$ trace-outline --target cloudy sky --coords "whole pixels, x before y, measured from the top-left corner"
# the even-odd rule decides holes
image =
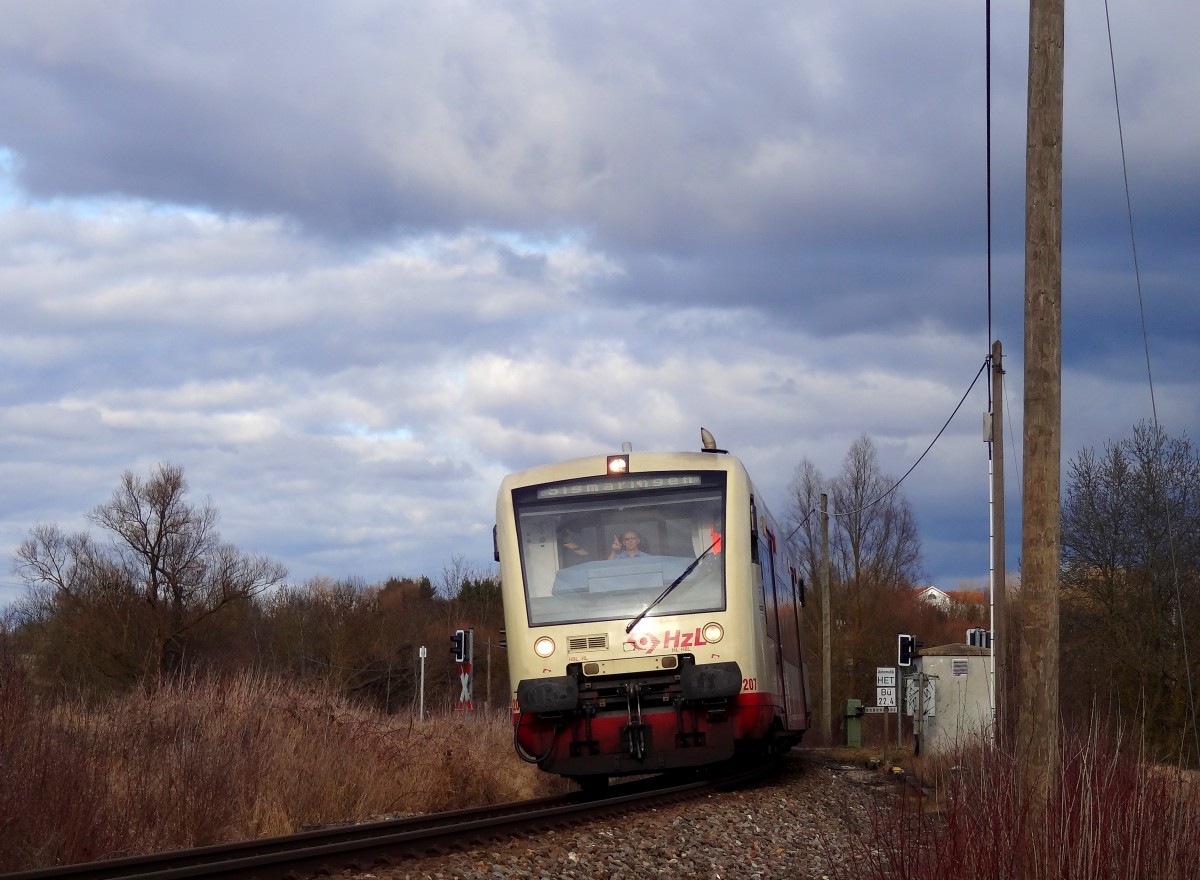
[[[225,540],[285,562],[295,582],[314,576],[438,575],[454,555],[489,564],[495,493],[503,473],[549,461],[619,449],[696,448],[701,424],[746,462],[778,514],[802,458],[833,476],[856,436],[871,436],[886,474],[904,474],[948,418],[988,354],[984,4],[945,0],[707,2],[376,0],[172,3],[0,0],[0,558],[0,605],[24,593],[10,565],[17,544],[40,521],[77,529],[128,469],[144,475],[163,460],[183,466],[196,498],[213,498]],[[1110,0],[1122,120],[1158,416],[1167,431],[1200,440],[1200,307],[1200,5],[1193,0]],[[1151,412],[1102,0],[1068,3],[1064,199],[1064,456],[1124,435]],[[1009,570],[1018,563],[1027,3],[993,0],[993,330],[1007,354]],[[942,439],[903,485],[919,521],[929,581],[948,588],[988,574],[987,458],[980,425],[987,398],[982,380]]]

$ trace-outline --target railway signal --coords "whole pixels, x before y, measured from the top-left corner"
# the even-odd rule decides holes
[[[452,645],[451,652],[458,665],[458,675],[461,685],[460,694],[456,707],[457,711],[473,711],[473,674],[474,652],[473,629],[464,630],[459,628],[450,638]]]
[[[914,635],[908,634],[899,634],[897,638],[898,652],[897,666],[906,668],[911,667],[916,656],[919,648],[924,646],[924,643],[918,640]]]

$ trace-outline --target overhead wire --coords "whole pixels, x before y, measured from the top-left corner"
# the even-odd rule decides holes
[[[854,510],[834,513],[833,517],[849,517],[862,512],[881,502],[893,493],[917,467],[941,437],[955,417],[970,394],[979,378],[988,367],[989,359],[985,359],[960,400],[941,428],[925,449],[904,474],[889,488],[872,501]],[[804,525],[817,510],[813,508],[808,510],[803,518],[785,538],[785,542],[791,539]]]
[[[994,340],[992,322],[992,270],[993,266],[992,253],[992,81],[991,58],[991,0],[985,2],[985,173],[986,233],[986,301],[987,325],[987,349],[990,357],[991,346]],[[989,382],[988,387],[988,403],[990,412],[993,404],[991,386]]]
[[[991,126],[992,122],[991,103],[992,99],[991,66],[991,0],[985,0],[985,57],[986,124],[985,173],[986,211],[986,286],[987,356],[956,407],[932,441],[900,479],[877,498],[856,510],[833,513],[834,517],[848,517],[860,513],[881,502],[893,493],[916,468],[940,438],[962,406],[981,375],[988,369],[991,363],[992,325],[993,262],[992,257],[992,141]],[[817,509],[809,509],[784,540],[790,540],[808,521]],[[992,411],[993,405],[991,383],[987,383],[987,396],[988,412]]]
[[[986,53],[985,75],[986,109],[985,189],[986,193],[986,280],[987,356],[954,410],[933,439],[922,453],[899,480],[877,498],[856,510],[833,513],[834,517],[848,517],[860,513],[881,502],[891,495],[917,467],[941,437],[970,394],[979,378],[991,365],[992,325],[992,297],[993,287],[992,264],[992,168],[991,101],[992,90],[991,79],[991,0],[985,0],[985,41]],[[812,507],[786,536],[785,541],[790,540],[808,521],[818,509]],[[992,411],[993,405],[991,383],[987,383],[987,396],[988,412]]]
[[[879,503],[893,493],[916,468],[940,438],[963,404],[981,375],[991,365],[991,347],[993,340],[992,207],[991,101],[991,1],[985,3],[986,83],[986,265],[986,286],[988,354],[964,395],[942,428],[905,474],[877,498],[856,510],[834,513],[834,517],[855,515]],[[1134,272],[1153,422],[1156,433],[1160,433],[1146,320],[1144,298],[1141,281],[1120,104],[1109,3],[1104,4],[1126,204]],[[1200,755],[1200,726],[1197,722],[1197,711],[1194,685],[1182,609],[1182,599],[1174,529],[1169,505],[1166,505],[1167,530],[1177,610],[1176,617],[1180,631],[1194,738]],[[814,508],[809,510],[784,540],[790,540],[818,510]],[[1010,420],[1009,425],[1010,439],[1017,462],[1015,438]],[[988,382],[988,412],[994,405],[991,386]],[[1008,389],[1004,386],[1006,405]],[[1019,464],[1016,478],[1020,479]]]

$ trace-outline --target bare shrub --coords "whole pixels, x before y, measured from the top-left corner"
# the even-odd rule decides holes
[[[1042,822],[1031,822],[1018,797],[1015,760],[990,746],[976,746],[947,757],[923,762],[921,773],[930,794],[908,785],[891,807],[883,803],[872,821],[868,841],[846,876],[899,880],[934,877],[950,880],[996,877],[1054,878],[1058,880],[1190,880],[1200,875],[1200,788],[1186,771],[1149,763],[1138,748],[1127,746],[1093,728],[1064,742],[1058,795]]]
[[[0,839],[0,871],[54,863],[62,852],[77,854],[80,861],[92,860],[109,847],[102,836],[79,832],[101,808],[101,776],[86,734],[56,731],[49,714],[36,705],[30,696],[26,671],[9,655],[0,657]]]
[[[506,715],[442,715],[419,724],[414,717],[384,716],[309,687],[248,675],[222,680],[163,679],[96,709],[74,701],[48,707],[33,703],[19,667],[0,664],[0,814],[0,872],[294,832],[306,826],[360,820],[398,812],[422,812],[526,798],[565,786],[515,759],[511,745],[511,722]]]

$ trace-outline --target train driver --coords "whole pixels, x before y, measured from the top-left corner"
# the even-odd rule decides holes
[[[635,530],[625,530],[619,542],[615,534],[610,549],[608,560],[636,558],[649,555],[640,549],[641,537]]]

